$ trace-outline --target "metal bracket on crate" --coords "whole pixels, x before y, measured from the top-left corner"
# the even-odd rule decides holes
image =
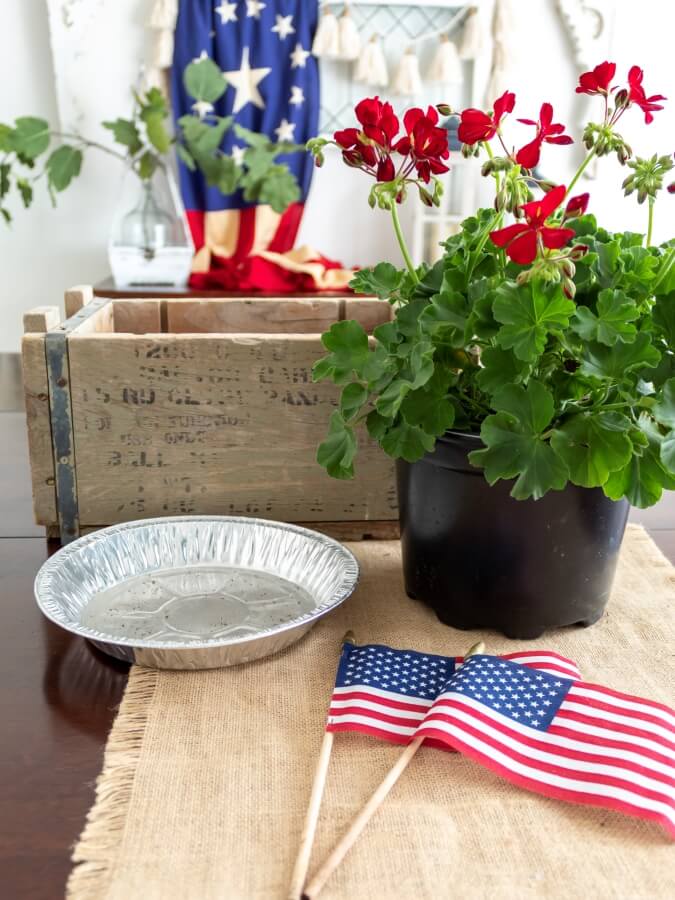
[[[63,323],[60,327],[45,334],[45,349],[49,389],[49,398],[52,427],[52,447],[54,462],[57,513],[61,543],[66,544],[79,536],[79,512],[75,466],[75,455],[67,336],[109,302],[108,297],[96,297]]]

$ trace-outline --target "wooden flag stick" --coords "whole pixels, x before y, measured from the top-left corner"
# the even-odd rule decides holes
[[[306,878],[327,776],[333,744],[334,733],[325,731],[317,763],[310,798],[302,831],[300,845],[293,872],[287,900],[300,900]],[[348,631],[343,638],[342,645],[355,643],[354,632]]]
[[[373,815],[381,805],[424,741],[424,736],[415,738],[406,748],[362,809],[324,863],[314,876],[302,895],[302,900],[315,900],[327,881],[356,841]],[[481,641],[472,646],[463,659],[484,652],[484,643]]]

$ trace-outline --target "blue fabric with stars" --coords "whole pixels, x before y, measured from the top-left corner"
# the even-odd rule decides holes
[[[357,690],[361,688],[374,688],[401,695],[401,699],[414,698],[425,700],[434,700],[442,690],[455,670],[455,659],[431,654],[421,654],[415,651],[394,649],[383,645],[358,645],[344,644],[336,678],[336,688],[342,687]]]
[[[446,695],[455,693],[475,700],[498,713],[519,723],[541,731],[546,731],[574,682],[570,679],[552,675],[497,657],[485,655],[477,655],[469,658],[454,675],[443,691]]]
[[[272,141],[282,140],[303,143],[317,134],[319,110],[319,77],[317,60],[309,53],[317,24],[319,0],[181,0],[176,27],[172,80],[172,101],[175,120],[192,112],[193,99],[184,90],[182,74],[187,65],[204,53],[226,73],[240,73],[247,63],[252,71],[251,83],[259,102],[246,101],[234,114],[235,122],[247,128],[268,135]],[[210,211],[247,208],[257,204],[245,201],[240,192],[225,198],[217,188],[207,186],[200,172],[190,172],[181,161],[179,169],[181,191],[186,209]],[[301,188],[301,203],[307,197],[313,170],[313,162],[310,154],[300,152],[277,158],[279,162],[286,163],[294,173]],[[237,101],[238,89],[230,82],[225,93],[216,103],[214,113],[219,116],[231,115]],[[237,146],[246,146],[229,130],[221,146],[228,154]]]

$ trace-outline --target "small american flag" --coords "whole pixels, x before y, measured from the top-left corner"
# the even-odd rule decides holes
[[[611,808],[638,817],[656,820],[675,837],[675,713],[664,705],[579,680],[543,671],[535,673],[512,660],[480,654],[470,658],[447,682],[416,732],[437,744],[462,752],[513,783],[553,798]]]
[[[401,650],[381,645],[357,645],[344,643],[328,717],[327,731],[362,731],[392,742],[408,744],[436,700],[464,658],[424,654],[411,650]],[[509,654],[503,658],[556,675],[572,678],[580,677],[580,672],[572,661],[552,652],[539,650]]]

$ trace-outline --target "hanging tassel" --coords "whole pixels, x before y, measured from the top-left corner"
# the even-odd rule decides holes
[[[340,57],[340,47],[339,32],[337,18],[331,10],[326,8],[320,20],[312,46],[312,52],[315,57],[336,58]]]
[[[151,57],[150,65],[158,69],[165,69],[171,67],[173,58],[174,42],[174,33],[172,30],[165,29],[157,31],[153,44],[153,51]]]
[[[381,43],[377,35],[373,35],[362,57],[364,61],[364,71],[362,80],[368,85],[374,87],[386,87],[389,81],[387,65]]]
[[[376,41],[376,36],[373,35],[363,49],[357,60],[352,79],[356,82],[365,83],[370,69],[370,62],[372,55],[374,42]]]
[[[428,81],[441,82],[447,84],[461,84],[463,79],[462,67],[456,45],[445,34],[440,37],[440,42],[427,74]]]
[[[398,94],[406,96],[413,96],[421,93],[422,85],[418,59],[413,49],[409,47],[402,57],[395,75],[393,85],[394,91]]]
[[[472,60],[477,58],[484,48],[486,44],[484,28],[482,18],[478,9],[475,7],[469,10],[469,14],[466,20],[459,49],[459,56],[461,60]]]
[[[515,19],[515,10],[507,0],[496,0],[492,24],[492,59],[486,93],[486,105],[490,106],[496,97],[500,96],[508,87],[508,77],[509,69],[508,48],[514,46],[515,37],[512,24]]]
[[[162,30],[166,29],[173,30],[176,22],[178,10],[178,0],[155,0],[147,22],[147,27],[153,29]]]
[[[341,59],[349,61],[356,60],[361,55],[362,43],[360,34],[350,14],[349,7],[346,6],[339,21],[339,55]]]

